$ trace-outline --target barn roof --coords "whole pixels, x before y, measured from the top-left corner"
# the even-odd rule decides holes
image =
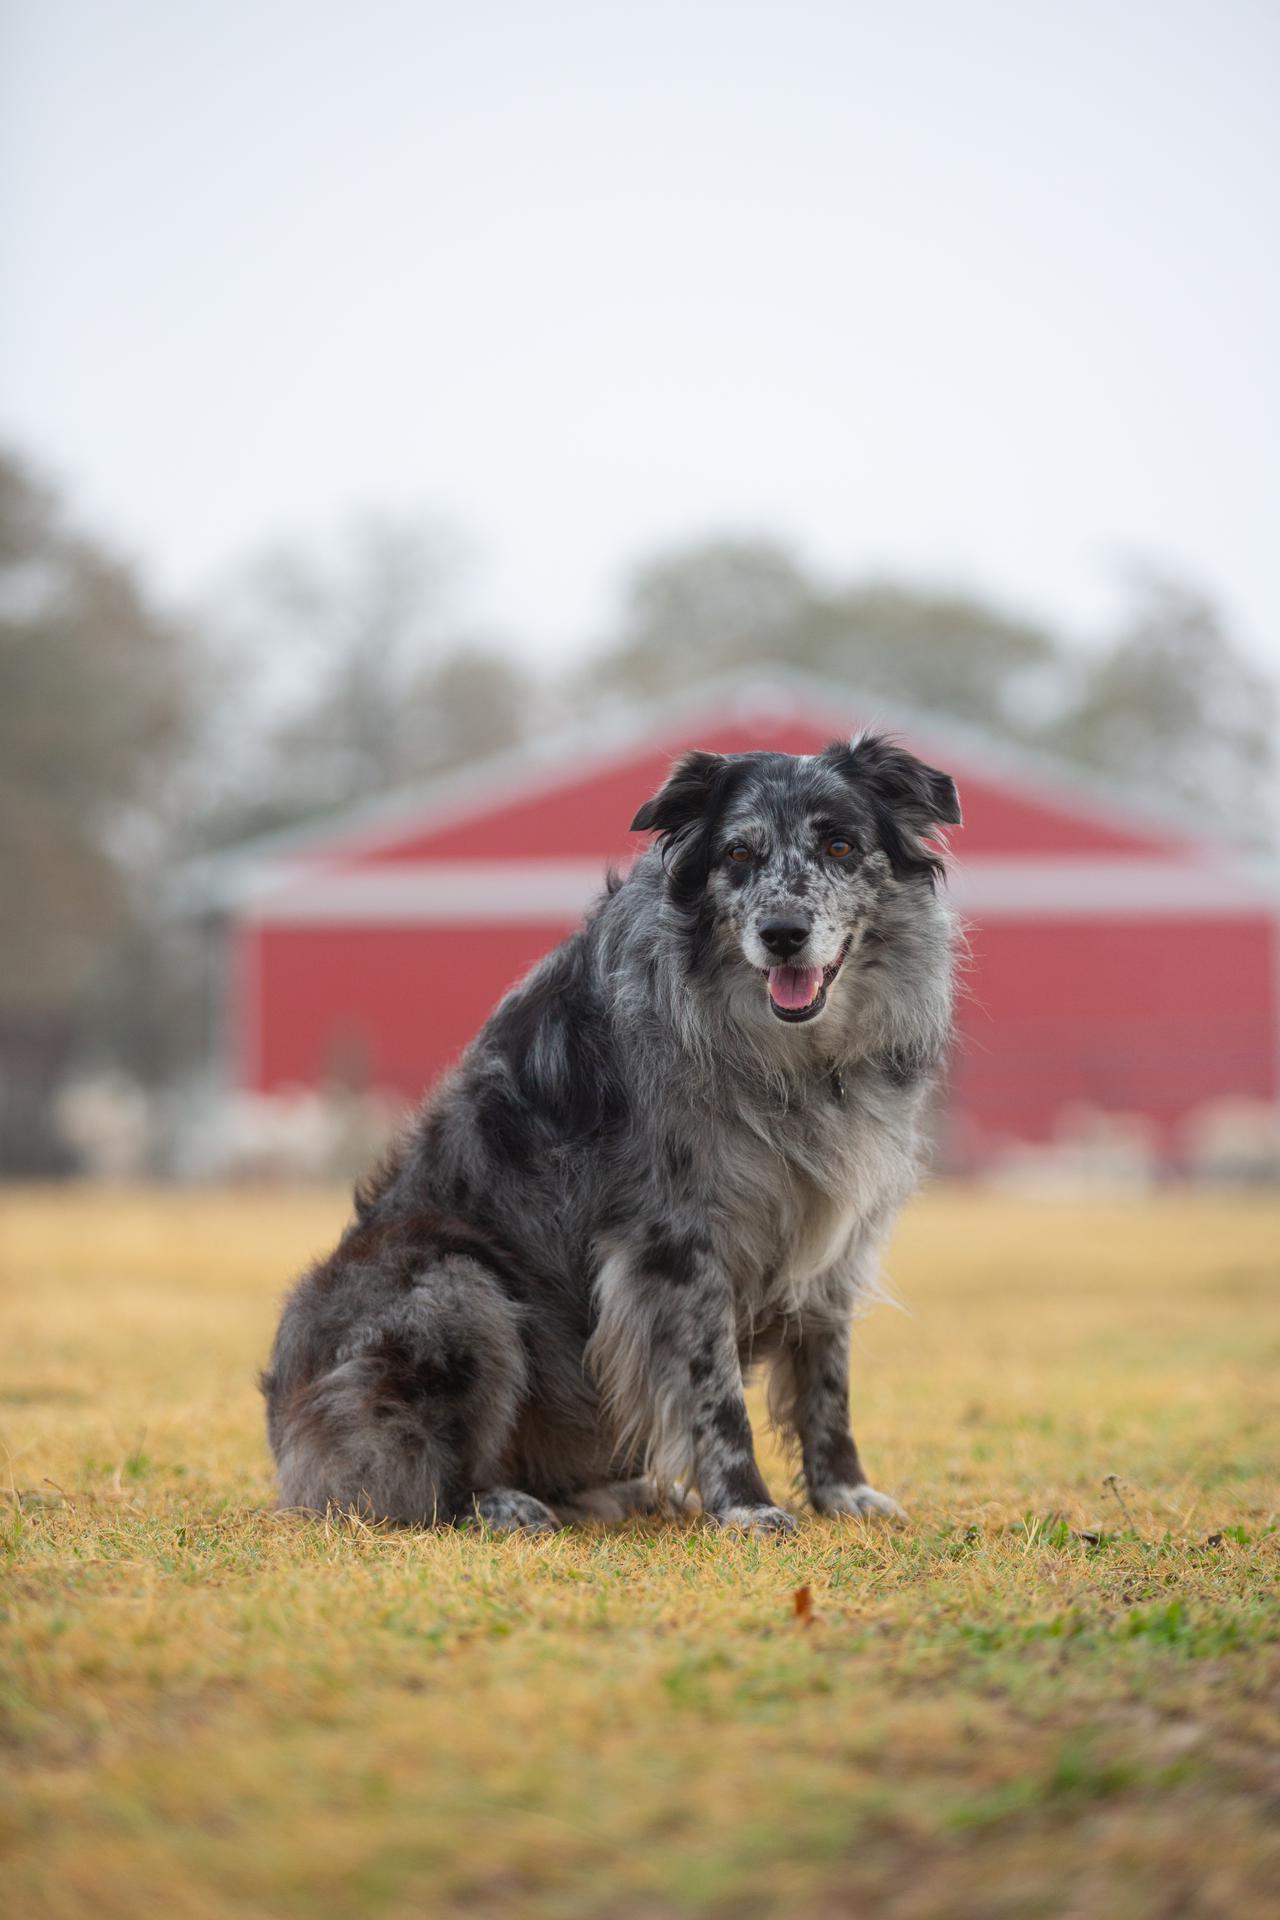
[[[1088,855],[1073,883],[1086,895],[1096,894],[1096,856],[1126,857],[1125,897],[1156,907],[1170,892],[1177,868],[1195,870],[1203,910],[1269,901],[1275,888],[1192,816],[1147,792],[1134,792],[946,717],[881,700],[863,700],[848,686],[787,667],[711,679],[658,701],[616,700],[588,720],[414,786],[381,795],[289,830],[262,836],[200,862],[191,875],[191,891],[206,907],[253,915],[281,895],[299,903],[305,875],[373,862],[405,863],[401,893],[421,907],[426,861],[448,860],[450,892],[466,891],[467,860],[538,862],[540,901],[556,894],[556,854],[565,910],[579,911],[589,876],[597,889],[604,858],[626,853],[625,820],[645,790],[658,784],[669,759],[694,743],[734,750],[770,744],[810,751],[817,737],[866,726],[898,734],[924,757],[956,774],[968,796],[975,856],[984,840],[982,797],[999,796],[1007,824],[1012,808],[1024,845],[1002,860],[1000,875],[986,874],[985,894],[1011,907],[1026,899],[1032,868],[1052,858],[1056,887],[1071,890],[1070,851]],[[351,879],[345,896],[330,883],[327,899],[355,901],[361,886]],[[394,916],[395,877],[388,872],[378,884]],[[479,906],[492,894],[492,880],[475,889]],[[1060,838],[1068,822],[1072,844],[1054,845],[1054,822]],[[515,905],[510,888],[502,889],[505,912]],[[508,826],[494,845],[493,826],[505,820]],[[552,809],[559,824],[546,843]],[[565,807],[571,789],[582,804]]]

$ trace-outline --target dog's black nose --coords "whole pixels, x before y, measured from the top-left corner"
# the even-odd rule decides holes
[[[759,926],[759,936],[770,952],[784,959],[796,953],[809,937],[810,926],[795,919],[786,921],[775,921]]]

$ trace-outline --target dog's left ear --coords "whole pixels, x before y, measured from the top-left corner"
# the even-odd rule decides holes
[[[821,757],[838,773],[867,796],[875,816],[880,840],[897,877],[921,876],[935,881],[943,871],[942,859],[923,842],[940,827],[962,824],[962,814],[954,778],[924,763],[885,735],[868,734],[849,742],[832,742]]]
[[[682,757],[659,792],[640,807],[631,824],[631,830],[637,832],[655,831],[667,838],[674,836],[704,817],[710,810],[721,786],[728,763],[724,756],[695,749]]]
[[[951,776],[924,763],[887,736],[870,734],[849,742],[832,742],[822,755],[846,778],[867,787],[877,799],[889,807],[902,823],[917,832],[926,833],[931,827],[963,824],[956,784]]]

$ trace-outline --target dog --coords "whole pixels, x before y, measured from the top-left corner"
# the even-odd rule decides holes
[[[895,1502],[868,1484],[849,1424],[849,1328],[856,1305],[875,1291],[878,1251],[919,1170],[922,1111],[949,1042],[954,928],[941,888],[943,832],[962,818],[954,781],[879,734],[809,755],[687,753],[632,824],[654,838],[573,934],[505,997],[386,1163],[356,1190],[355,1213],[336,1250],[302,1279],[286,1302],[263,1386],[283,1505],[415,1526],[479,1520],[494,1530],[543,1531],[571,1521],[695,1507],[714,1525],[758,1533],[790,1532],[795,1519],[772,1499],[755,1459],[743,1380],[756,1363],[770,1366],[770,1417],[798,1448],[808,1500],[820,1515],[900,1513]]]

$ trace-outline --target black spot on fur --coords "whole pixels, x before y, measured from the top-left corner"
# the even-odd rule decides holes
[[[647,1270],[680,1286],[689,1286],[697,1277],[707,1244],[695,1237],[681,1237],[659,1227],[650,1229],[645,1240],[644,1263]]]
[[[496,1237],[477,1224],[425,1207],[368,1221],[358,1221],[346,1232],[334,1254],[311,1271],[310,1284],[322,1293],[326,1288],[346,1290],[353,1265],[375,1267],[389,1286],[404,1288],[416,1285],[424,1271],[439,1259],[454,1256],[475,1260],[497,1279],[511,1299],[527,1298],[530,1280],[520,1264]]]
[[[685,929],[686,962],[690,973],[696,976],[713,966],[717,948],[716,934],[718,918],[709,896],[704,892],[696,896],[696,903],[687,911]]]
[[[460,1344],[445,1344],[437,1361],[430,1364],[430,1391],[450,1397],[461,1396],[470,1391],[476,1381],[478,1366],[475,1354]],[[425,1369],[419,1368],[420,1378]]]
[[[718,1404],[712,1411],[711,1418],[715,1431],[724,1444],[737,1452],[751,1452],[752,1440],[749,1422],[743,1403],[737,1399],[729,1399]]]
[[[529,1171],[537,1162],[535,1129],[529,1125],[531,1116],[516,1090],[503,1080],[491,1078],[477,1090],[475,1098],[476,1124],[495,1160],[519,1171]]]
[[[422,1401],[464,1398],[475,1384],[477,1369],[476,1356],[463,1346],[446,1344],[435,1352],[418,1352],[402,1339],[389,1335],[372,1352],[378,1363],[378,1387],[370,1410],[382,1421],[400,1416]]]
[[[885,1077],[897,1088],[905,1089],[918,1081],[925,1069],[925,1064],[905,1050],[894,1049],[879,1057],[878,1064]]]
[[[616,1068],[616,1050],[611,1043],[607,1011],[591,973],[586,942],[580,935],[567,942],[522,988],[499,1007],[488,1029],[496,1051],[506,1059],[527,1115],[547,1122],[556,1137],[570,1140],[617,1130],[625,1123],[628,1102]]]

